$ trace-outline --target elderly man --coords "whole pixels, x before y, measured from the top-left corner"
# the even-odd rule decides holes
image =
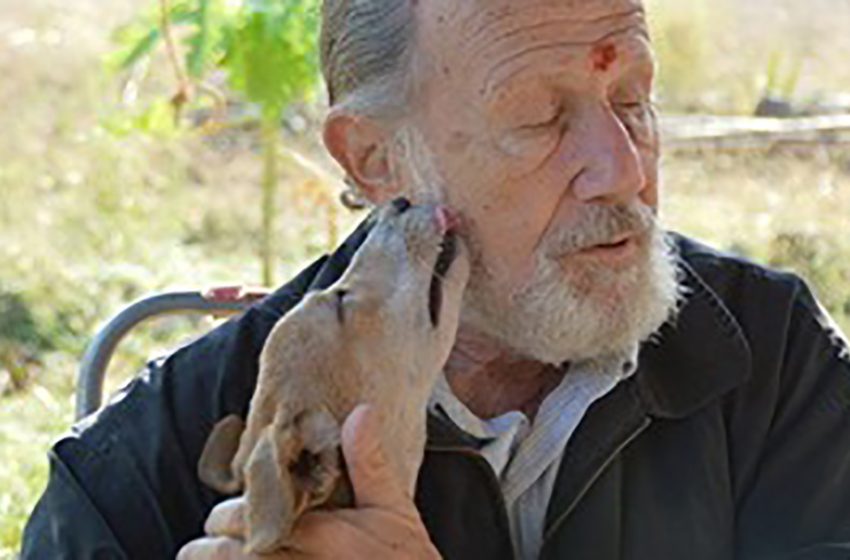
[[[354,509],[307,514],[293,535],[298,546],[276,558],[509,559],[708,559],[850,558],[850,359],[847,348],[802,282],[661,231],[655,219],[658,203],[658,138],[651,98],[654,68],[643,4],[638,0],[328,0],[324,8],[323,65],[331,102],[323,139],[360,197],[377,204],[403,194],[417,201],[442,201],[463,216],[473,269],[457,341],[429,409],[429,439],[415,497],[407,496],[387,468],[368,408],[357,408],[344,426],[343,445],[357,499]],[[224,500],[197,482],[194,468],[209,429],[218,418],[233,412],[244,414],[255,382],[258,352],[273,323],[309,289],[333,283],[366,233],[358,230],[334,255],[320,260],[245,315],[157,363],[94,420],[54,447],[50,483],[28,526],[23,557],[165,558],[242,558],[241,499]]]

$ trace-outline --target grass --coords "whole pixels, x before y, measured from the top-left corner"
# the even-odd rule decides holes
[[[780,150],[769,153],[727,154],[695,154],[668,159],[663,165],[665,197],[664,208],[665,222],[672,228],[686,233],[717,247],[774,267],[794,271],[807,279],[822,302],[846,333],[850,333],[850,199],[850,157],[844,149],[823,150],[812,153]]]
[[[19,546],[20,531],[46,480],[46,450],[71,424],[74,376],[79,358],[94,329],[125,304],[147,293],[181,288],[258,281],[259,165],[249,134],[215,138],[114,136],[103,125],[118,110],[119,87],[99,70],[109,30],[137,7],[129,0],[111,2],[108,9],[95,0],[18,2],[0,0],[0,153],[0,489],[0,558],[12,557]],[[759,260],[801,272],[847,332],[850,325],[850,157],[838,150],[673,155],[664,161],[666,222],[676,229]],[[803,15],[789,12],[790,0],[755,0],[740,8],[728,0],[708,1],[650,0],[661,65],[661,103],[669,111],[751,112],[766,80],[772,51],[805,58],[796,95],[813,96],[819,91],[850,91],[850,70],[841,58],[850,8],[829,3],[829,18],[813,19],[818,9],[807,6]],[[356,219],[350,215],[328,213],[328,206],[302,194],[326,193],[318,183],[305,191],[303,176],[291,171],[281,191],[281,217],[276,237],[280,255],[279,280],[287,277],[311,256],[328,248]],[[139,330],[119,349],[108,386],[121,385],[147,358],[208,327],[207,323],[166,319]],[[304,148],[315,150],[315,140]]]
[[[4,489],[0,494],[0,558],[10,558],[17,548],[22,523],[29,514],[34,504],[34,500],[45,484],[47,467],[45,452],[57,435],[67,430],[72,417],[71,388],[69,376],[51,383],[35,385],[27,391],[2,398],[0,414],[0,479]]]
[[[850,45],[850,4],[831,0],[813,0],[809,2],[794,0],[752,0],[745,2],[730,0],[645,0],[660,66],[658,91],[662,105],[669,111],[726,114],[752,114],[760,98],[777,78],[782,86],[790,81],[793,87],[780,87],[779,91],[790,90],[791,100],[800,105],[826,101],[835,94],[846,93],[850,90],[850,67],[844,61]],[[773,75],[774,65],[779,65],[780,76]],[[798,63],[800,76],[795,76]]]

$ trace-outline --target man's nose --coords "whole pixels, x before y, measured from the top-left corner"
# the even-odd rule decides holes
[[[613,204],[631,202],[646,186],[646,178],[641,157],[634,142],[625,126],[611,109],[606,107],[595,111],[585,124],[584,133],[578,136],[578,154],[583,167],[574,179],[571,186],[575,197],[581,201]]]

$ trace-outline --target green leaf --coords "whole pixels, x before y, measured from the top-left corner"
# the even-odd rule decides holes
[[[313,0],[249,0],[243,11],[241,21],[230,44],[231,51],[225,61],[233,88],[243,92],[248,100],[260,104],[265,113],[279,114],[288,104],[306,99],[312,94],[318,82],[318,59],[316,48],[318,37],[317,3]]]
[[[174,119],[174,113],[172,105],[167,100],[157,100],[135,117],[135,127],[142,132],[157,137],[170,137],[178,133]]]
[[[279,118],[283,110],[292,103],[308,100],[314,95],[319,79],[317,44],[319,24],[319,0],[242,0],[235,7],[232,0],[172,0],[169,15],[176,37],[183,37],[185,63],[189,77],[200,82],[210,72],[223,69],[233,91],[242,94],[246,101],[258,104],[266,118]],[[118,68],[126,68],[151,52],[161,42],[159,3],[154,0],[136,22],[119,29],[115,40],[121,47],[113,57]]]
[[[197,18],[194,24],[194,32],[187,38],[186,43],[189,47],[186,57],[188,74],[194,79],[202,79],[206,73],[215,67],[219,67],[228,47],[228,43],[226,39],[236,22],[238,11],[228,6],[225,0],[198,0]]]
[[[132,66],[142,58],[150,54],[158,45],[161,39],[160,20],[157,13],[149,13],[136,22],[119,27],[113,35],[113,40],[119,47],[117,51],[107,56],[106,62],[108,66],[116,70],[124,70]],[[172,9],[170,20],[175,26],[192,22],[197,19],[197,14],[187,10],[187,6],[181,6],[179,10]]]
[[[190,76],[194,78],[199,78],[203,71],[210,48],[210,6],[211,0],[199,0],[199,7],[197,25],[197,31],[190,41],[192,47],[187,56],[187,70]]]
[[[161,36],[160,30],[156,28],[151,30],[133,46],[115,60],[114,63],[117,68],[122,70],[133,66],[138,60],[147,55],[152,51],[158,42]]]

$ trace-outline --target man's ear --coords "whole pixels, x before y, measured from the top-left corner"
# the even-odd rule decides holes
[[[373,203],[380,204],[398,196],[401,190],[393,173],[390,158],[390,139],[386,130],[379,126],[374,120],[339,110],[332,109],[325,120],[323,132],[324,143],[329,152],[344,169],[349,177],[356,182],[364,196]]]

